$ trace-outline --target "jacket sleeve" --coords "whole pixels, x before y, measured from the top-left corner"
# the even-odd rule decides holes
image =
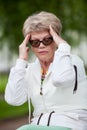
[[[19,106],[17,105],[21,105],[27,101],[27,97],[28,95],[27,90],[27,86],[28,84],[26,78],[27,78],[26,75],[26,70],[27,62],[21,59],[18,59],[15,67],[12,68],[10,72],[8,82],[6,86],[5,93],[5,98],[6,102],[12,105]]]
[[[86,76],[84,64],[81,58],[75,55],[71,55],[71,51],[70,53],[71,48],[70,45],[69,45],[66,43],[61,43],[59,46],[59,47],[55,54],[53,65],[53,71],[52,73],[53,77],[52,75],[54,85],[56,86],[60,86],[62,87],[67,86],[65,87],[70,86],[74,86],[75,82],[75,71],[73,65],[76,65],[77,67],[77,78],[78,82],[80,82],[84,80],[86,80]]]
[[[73,65],[71,61],[71,55],[70,51],[71,49],[70,45],[69,45],[66,43],[61,43],[59,46],[59,47],[55,53],[54,61],[53,64],[52,79],[55,86],[57,86],[61,87],[74,85],[75,78],[75,74]]]

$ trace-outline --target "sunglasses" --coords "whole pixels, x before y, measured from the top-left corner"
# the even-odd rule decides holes
[[[47,38],[45,38],[42,40],[29,40],[31,46],[35,47],[39,47],[42,42],[45,46],[46,46],[50,45],[53,41],[53,38],[51,36]]]

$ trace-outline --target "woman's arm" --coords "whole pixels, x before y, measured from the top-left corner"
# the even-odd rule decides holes
[[[67,43],[61,43],[63,44],[59,44],[58,50],[56,51],[53,64],[53,73],[52,71],[53,77],[53,82],[55,85],[56,86],[62,86],[60,87],[67,86],[71,86],[73,85],[74,87],[75,77],[75,73],[73,65],[71,60],[70,47]]]
[[[17,61],[16,66],[11,69],[8,81],[5,92],[5,99],[9,104],[16,105],[20,105],[24,103],[26,100],[27,102],[27,96],[28,96],[27,92],[28,94],[27,87],[28,85],[26,75],[27,75],[26,73],[26,69],[27,63],[29,52],[29,47],[27,47],[28,42],[30,37],[30,34],[28,34],[25,38],[23,42],[20,44],[19,49],[19,59]]]
[[[16,66],[11,69],[7,85],[5,91],[5,99],[9,104],[14,105],[20,105],[27,101],[28,92],[27,87],[28,85],[26,77],[26,71],[27,61],[21,60],[23,59],[18,59],[16,65]]]
[[[50,24],[50,34],[51,34],[58,49],[57,50],[55,53],[53,64],[53,69],[52,73],[53,77],[52,78],[53,82],[55,85],[56,86],[62,86],[60,87],[65,86],[73,85],[75,79],[75,75],[74,68],[71,61],[71,51],[70,53],[71,48],[69,44],[64,40],[55,32],[51,26]]]
[[[65,87],[70,86],[74,86],[75,82],[75,74],[74,65],[78,66],[77,67],[78,81],[81,81],[86,79],[85,69],[82,61],[78,56],[72,56],[71,51],[71,46],[64,40],[58,35],[56,33],[52,28],[50,25],[50,32],[58,48],[56,52],[55,51],[55,55],[53,63],[53,70],[52,72],[53,76],[52,80],[53,78],[53,84],[54,82],[55,86],[62,86],[60,87],[67,86]]]

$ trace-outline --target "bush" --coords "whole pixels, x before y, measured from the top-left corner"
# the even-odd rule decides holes
[[[8,75],[7,74],[3,74],[1,75],[0,73],[0,95],[2,92],[3,94],[7,83],[8,77]]]

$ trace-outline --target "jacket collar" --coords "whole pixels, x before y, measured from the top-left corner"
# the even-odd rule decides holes
[[[41,67],[40,63],[38,59],[37,58],[35,62],[36,66],[35,67],[36,71],[39,71],[41,74]],[[53,63],[51,63],[48,70],[48,74],[53,71],[52,70]]]
[[[40,81],[41,77],[41,67],[40,63],[38,59],[37,58],[34,64],[34,67],[33,68],[34,74],[33,74],[37,81],[42,82]],[[51,63],[47,73],[46,78],[50,73],[51,75],[53,63]]]

